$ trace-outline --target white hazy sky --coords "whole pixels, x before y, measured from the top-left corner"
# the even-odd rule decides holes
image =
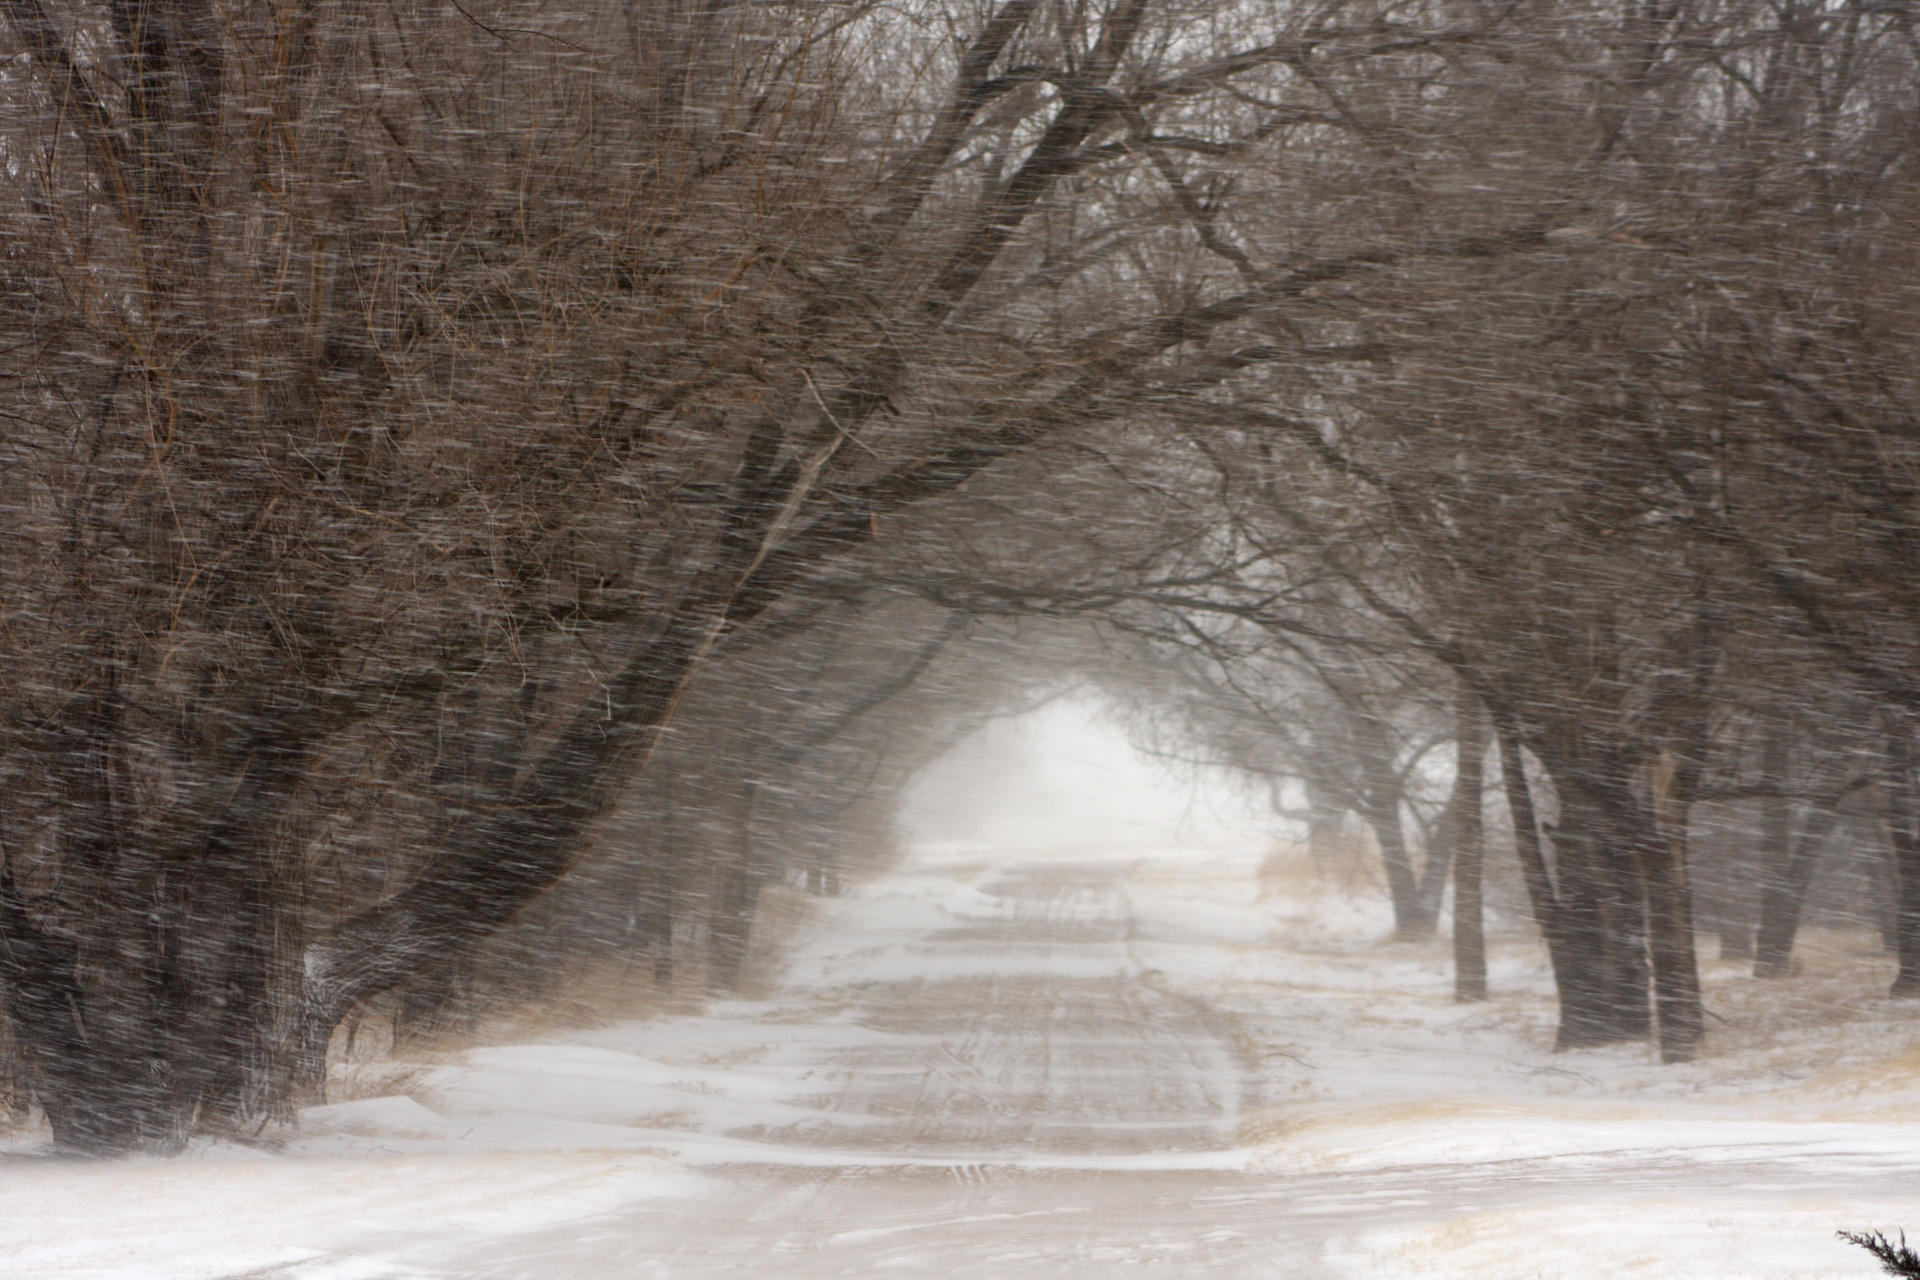
[[[1249,810],[1242,791],[1230,776],[1213,772],[1198,779],[1133,750],[1123,730],[1106,718],[1098,701],[1082,696],[1060,698],[1021,717],[993,721],[929,767],[908,794],[902,817],[908,839],[916,845],[945,844],[1055,852],[1231,843],[1257,836],[1273,824]]]

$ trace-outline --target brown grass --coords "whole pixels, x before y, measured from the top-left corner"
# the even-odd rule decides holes
[[[1259,873],[1260,897],[1309,897],[1319,893],[1385,892],[1384,875],[1371,837],[1348,833],[1332,833],[1304,842],[1276,843],[1261,864]]]
[[[699,1013],[708,998],[707,966],[699,962],[678,964],[672,982],[656,983],[650,963],[605,961],[584,968],[542,998],[487,1014],[464,1026],[408,1036],[396,1043],[391,1003],[380,1001],[337,1029],[328,1051],[326,1101],[330,1103],[404,1094],[429,1105],[424,1082],[431,1068],[474,1048],[522,1043],[556,1034],[612,1024]],[[762,890],[748,953],[733,995],[760,1000],[770,995],[791,948],[818,915],[817,899],[779,884]]]
[[[819,900],[811,895],[780,885],[769,885],[761,891],[750,942],[737,987],[737,994],[748,999],[765,999],[770,995],[793,947],[819,916]]]

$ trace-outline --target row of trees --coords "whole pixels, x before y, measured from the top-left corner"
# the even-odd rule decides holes
[[[1421,879],[1401,831],[1403,780],[1436,722],[1490,720],[1528,890],[1559,979],[1565,1048],[1657,1033],[1666,1058],[1685,1060],[1702,1036],[1688,842],[1708,805],[1762,801],[1758,971],[1783,973],[1815,857],[1843,809],[1874,808],[1886,819],[1898,995],[1920,994],[1920,878],[1913,799],[1914,326],[1915,44],[1905,8],[1646,4],[1579,11],[1471,11],[1490,25],[1408,38],[1393,55],[1296,66],[1295,104],[1325,112],[1325,126],[1249,165],[1240,153],[1193,162],[1186,188],[1212,183],[1216,201],[1184,206],[1194,239],[1165,244],[1189,288],[1231,291],[1277,240],[1295,246],[1289,295],[1247,309],[1235,340],[1188,345],[1149,372],[1154,398],[1101,446],[1111,483],[1060,501],[1103,537],[1078,566],[1038,577],[1014,567],[934,592],[969,607],[1101,614],[1195,659],[1198,681],[1244,712],[1198,729],[1224,759],[1298,777],[1374,827],[1404,930],[1429,928],[1443,858]]]
[[[1489,715],[1572,1045],[1640,1032],[1649,963],[1663,1048],[1684,1058],[1700,1036],[1682,814],[1707,791],[1728,707],[1805,706],[1809,689],[1877,716],[1902,865],[1902,992],[1920,982],[1920,841],[1908,802],[1919,607],[1905,574],[1912,524],[1914,24],[1904,5],[1680,0],[1581,3],[932,0],[823,6],[154,0],[7,0],[0,92],[0,353],[6,480],[0,535],[0,961],[10,1045],[61,1142],[80,1149],[176,1148],[197,1125],[253,1129],[317,1080],[330,1031],[365,1000],[458,966],[580,869],[620,813],[627,904],[673,903],[690,860],[709,882],[715,965],[735,965],[773,802],[906,677],[948,624],[928,618],[893,648],[874,591],[904,588],[966,612],[1090,613],[1216,647],[1227,680],[1245,636],[1308,667],[1343,708],[1393,696],[1380,671],[1445,669]],[[1389,830],[1379,713],[1348,720],[1364,802]],[[1539,845],[1522,761],[1531,754],[1559,800],[1557,838]],[[838,652],[885,653],[835,693],[809,683]],[[940,736],[928,728],[872,778],[876,796]],[[739,809],[734,842],[669,835],[726,812]],[[633,930],[667,937],[673,906],[633,911]]]

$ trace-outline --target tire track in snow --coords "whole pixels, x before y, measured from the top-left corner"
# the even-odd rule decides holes
[[[1005,899],[1009,908],[996,919],[930,934],[920,951],[930,959],[962,953],[992,958],[997,969],[982,976],[935,980],[913,973],[862,991],[859,1024],[918,1043],[861,1045],[838,1055],[829,1072],[840,1091],[830,1109],[862,1116],[859,1127],[822,1125],[765,1134],[769,1141],[931,1153],[1084,1155],[1216,1150],[1229,1145],[1240,1095],[1237,1054],[1222,1038],[1219,1018],[1199,1003],[1147,987],[1129,953],[1131,926],[1120,864],[1030,867],[1008,873],[987,891]]]

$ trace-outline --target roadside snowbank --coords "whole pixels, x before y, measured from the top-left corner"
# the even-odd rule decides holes
[[[432,1130],[439,1117],[403,1099],[383,1099],[384,1108],[360,1108],[359,1118],[383,1147],[397,1142],[417,1149],[405,1154],[273,1155],[224,1144],[200,1148],[177,1160],[131,1159],[107,1162],[12,1157],[0,1166],[0,1276],[100,1280],[200,1280],[239,1275],[296,1275],[302,1280],[369,1280],[410,1274],[392,1255],[426,1245],[489,1236],[510,1236],[596,1215],[643,1199],[697,1192],[705,1181],[658,1158],[628,1151],[475,1152],[456,1143],[415,1136]]]
[[[1836,1228],[1920,1226],[1920,1007],[1883,997],[1892,967],[1869,936],[1808,931],[1794,978],[1757,982],[1740,966],[1707,960],[1702,972],[1715,1021],[1698,1062],[1664,1067],[1645,1044],[1554,1054],[1551,978],[1539,943],[1511,928],[1492,940],[1492,1002],[1468,1006],[1453,1004],[1447,942],[1387,942],[1391,921],[1377,897],[1348,894],[1298,863],[1280,868],[1286,896],[1262,899],[1239,857],[1142,865],[1132,882],[1141,937],[1135,949],[1161,982],[1234,1013],[1268,1076],[1268,1101],[1241,1122],[1252,1168],[1276,1174],[1393,1172],[1428,1181],[1433,1222],[1420,1228],[1365,1229],[1378,1206],[1357,1203],[1352,1227],[1322,1251],[1326,1274],[1376,1280],[1518,1280],[1684,1274],[1697,1280],[1837,1280],[1874,1274],[1871,1258],[1834,1238]],[[1577,1168],[1598,1174],[1608,1191],[1554,1194],[1552,1182]],[[1488,1203],[1487,1187],[1509,1169],[1514,1204]],[[1474,1191],[1449,1209],[1448,1179],[1472,1171]],[[1855,1179],[1886,1194],[1835,1196],[1831,1187]],[[1251,945],[1208,945],[1208,935]]]

